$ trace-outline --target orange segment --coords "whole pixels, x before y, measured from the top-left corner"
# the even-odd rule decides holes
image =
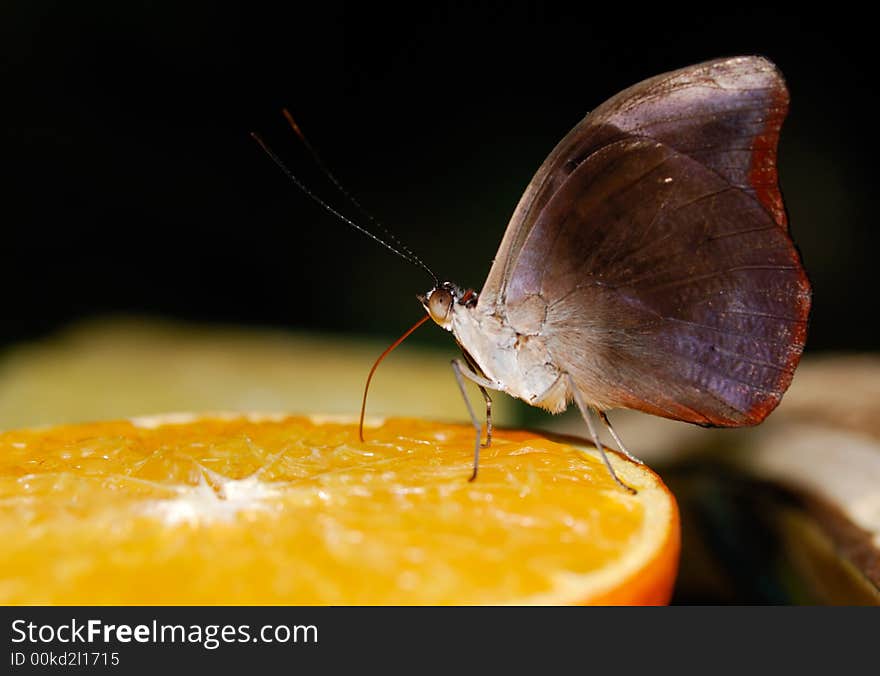
[[[652,471],[614,456],[613,461],[622,479],[640,491],[633,497],[616,486],[594,451],[586,451],[527,432],[498,432],[491,447],[482,451],[479,478],[469,484],[473,445],[472,428],[397,418],[367,430],[367,442],[358,442],[356,425],[301,417],[236,417],[162,419],[73,425],[0,433],[0,533],[5,551],[0,564],[0,604],[336,604],[665,603],[669,599],[678,564],[678,513],[673,497]]]

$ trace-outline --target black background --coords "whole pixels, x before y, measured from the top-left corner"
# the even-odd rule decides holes
[[[2,262],[0,266],[0,345],[44,334],[78,318],[109,313],[146,313],[177,318],[394,335],[422,313],[413,296],[430,285],[427,276],[320,211],[282,177],[247,135],[258,129],[305,181],[339,204],[279,114],[283,105],[291,108],[311,141],[353,193],[443,276],[479,289],[521,190],[550,149],[586,112],[626,85],[664,71],[718,56],[758,53],[775,60],[788,80],[793,104],[781,141],[781,181],[795,235],[816,290],[809,350],[875,347],[877,330],[875,256],[879,236],[875,226],[876,92],[873,22],[838,3],[813,14],[805,5],[786,11],[714,2],[699,10],[642,9],[632,4],[484,3],[386,5],[326,2],[267,7],[252,3],[4,3],[0,11]]]

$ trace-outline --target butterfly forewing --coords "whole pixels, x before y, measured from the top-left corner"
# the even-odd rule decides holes
[[[733,185],[756,197],[780,225],[785,225],[786,217],[778,187],[776,168],[776,150],[779,131],[788,109],[788,93],[781,75],[771,62],[759,57],[737,57],[706,62],[654,77],[623,90],[588,115],[557,144],[528,185],[510,221],[483,290],[483,304],[501,302],[513,260],[521,250],[525,237],[542,209],[580,162],[604,145],[628,136],[641,136],[661,141],[713,169]]]

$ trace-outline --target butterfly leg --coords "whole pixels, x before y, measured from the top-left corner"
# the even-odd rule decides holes
[[[630,453],[625,447],[617,434],[613,428],[605,412],[600,410],[596,409],[597,414],[603,422],[613,438],[619,449],[628,459],[639,465],[644,465],[644,462]]]
[[[598,450],[607,469],[614,481],[623,489],[632,494],[636,494],[637,491],[623,482],[617,475],[613,467],[599,438],[598,432],[590,414],[590,408],[586,406],[570,375],[569,376],[569,382],[570,390],[583,418],[587,425],[595,445]]]
[[[492,418],[492,400],[485,386],[475,381],[484,399],[486,407],[486,441],[482,444],[482,448],[487,448],[491,445],[493,429]],[[479,368],[467,352],[462,349],[462,354],[469,371],[473,375],[478,375]],[[469,375],[466,371],[465,375]]]
[[[491,420],[491,400],[485,388],[498,389],[495,383],[475,373],[458,359],[454,359],[451,363],[460,391],[464,400],[473,425],[476,432],[473,473],[468,481],[474,481],[477,477],[479,461],[479,448],[488,446],[491,442],[492,429]],[[487,441],[485,446],[481,445],[482,427],[472,407],[465,388],[464,381],[465,377],[478,385],[486,401],[487,409]]]
[[[487,448],[491,445],[493,429],[492,416],[492,400],[485,387],[478,385],[480,391],[484,398],[486,406],[486,441],[481,445],[483,448]]]

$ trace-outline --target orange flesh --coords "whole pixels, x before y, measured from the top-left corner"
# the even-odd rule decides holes
[[[358,442],[356,424],[318,423],[303,417],[264,419],[238,417],[146,426],[128,422],[96,423],[0,433],[0,534],[4,550],[0,565],[0,602],[7,604],[275,604],[667,603],[678,566],[678,513],[671,494],[651,471],[615,457],[615,466],[640,493],[632,497],[617,487],[596,455],[525,432],[498,432],[491,447],[482,451],[479,478],[469,484],[473,447],[472,428],[397,418],[366,432],[366,443]]]

